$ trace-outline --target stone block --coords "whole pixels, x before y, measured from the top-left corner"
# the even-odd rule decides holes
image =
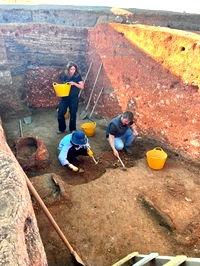
[[[1,82],[1,86],[12,85],[12,79],[11,72],[8,70],[0,70],[0,76]]]

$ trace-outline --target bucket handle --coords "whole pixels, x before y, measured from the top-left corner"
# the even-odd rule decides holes
[[[58,85],[58,83],[57,82],[53,82],[53,85]],[[67,83],[63,83],[69,85],[69,82],[65,82]]]
[[[96,128],[96,122],[92,121],[93,122],[89,122],[87,123],[94,124]]]
[[[164,150],[160,147],[156,147],[152,150],[158,150],[162,151]]]
[[[90,124],[94,124],[95,128],[96,126],[96,122],[92,121],[94,122],[89,122]],[[85,128],[83,123],[81,126],[83,128]]]

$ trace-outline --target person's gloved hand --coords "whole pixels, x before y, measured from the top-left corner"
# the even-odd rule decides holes
[[[87,153],[91,158],[93,155],[93,151],[90,149],[89,150],[88,148]]]
[[[77,172],[79,171],[79,168],[70,163],[69,165],[68,163],[68,166],[72,171]]]
[[[90,146],[88,142],[87,144],[84,145],[84,148],[88,150],[89,148],[90,150]]]

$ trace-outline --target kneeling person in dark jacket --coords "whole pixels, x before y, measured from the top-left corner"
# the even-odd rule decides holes
[[[80,155],[88,156],[88,150],[90,150],[90,146],[88,142],[88,140],[84,132],[82,131],[76,131],[71,134],[65,136],[60,142],[58,148],[60,152],[58,158],[62,166],[66,166],[68,167],[75,172],[77,172],[80,170],[73,163],[77,161],[76,157],[78,157]]]
[[[138,135],[135,124],[134,125],[133,118],[133,113],[128,111],[127,111],[122,114],[119,115],[111,120],[108,125],[106,131],[106,138],[107,138],[115,156],[118,157],[119,155],[118,151],[124,149],[124,150],[128,155],[132,155],[132,151],[129,148],[134,140],[136,135]]]

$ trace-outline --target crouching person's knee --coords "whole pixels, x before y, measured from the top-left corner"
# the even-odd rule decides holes
[[[121,140],[121,142],[115,142],[115,148],[119,151],[123,149],[124,148],[124,144]]]

